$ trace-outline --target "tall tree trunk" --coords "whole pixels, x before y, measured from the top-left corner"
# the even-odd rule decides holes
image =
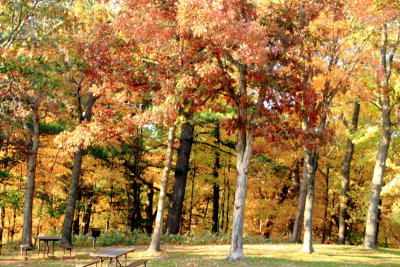
[[[17,212],[15,206],[13,209],[13,222],[11,228],[11,242],[14,242],[15,229],[16,223]]]
[[[368,211],[367,216],[366,227],[364,241],[364,247],[368,248],[372,248],[376,247],[377,243],[377,230],[379,211],[380,192],[381,192],[388,154],[390,144],[391,134],[391,123],[390,118],[391,108],[387,103],[382,110],[381,117],[382,122],[381,137],[378,149],[377,157],[372,180]],[[388,99],[384,102],[388,103]]]
[[[78,206],[78,209],[76,213],[75,214],[75,218],[73,222],[73,227],[72,232],[73,230],[73,235],[79,235],[80,229],[80,209]]]
[[[4,243],[2,243],[4,233],[5,225],[5,207],[4,202],[1,206],[0,204],[0,245]],[[2,190],[3,191],[7,190],[6,189],[5,183],[4,185],[3,183]],[[0,248],[0,254],[1,252],[1,246]]]
[[[219,196],[220,188],[218,184],[214,183],[213,186],[213,205],[212,224],[212,232],[214,233],[218,233],[219,227]]]
[[[318,158],[318,151],[312,152],[310,148],[305,147],[305,154],[304,158],[306,166],[307,186],[307,191],[305,204],[304,215],[304,223],[303,246],[302,251],[309,253],[314,252],[313,246],[312,235],[312,231],[313,221],[312,223],[313,215],[314,198],[315,190],[314,192],[315,186],[315,173],[316,165]]]
[[[378,74],[379,84],[381,91],[378,101],[381,109],[381,138],[379,143],[377,157],[372,180],[369,204],[364,241],[364,247],[369,248],[374,248],[377,244],[377,238],[379,214],[379,208],[380,194],[383,182],[391,137],[391,129],[392,125],[391,120],[391,114],[392,106],[390,102],[390,96],[391,96],[389,80],[390,80],[394,57],[397,49],[400,44],[400,26],[397,22],[397,37],[395,43],[390,43],[390,39],[388,35],[388,25],[384,24],[382,28],[382,40],[380,54],[380,65],[381,69]]]
[[[194,190],[195,184],[196,170],[196,166],[194,166],[193,170],[193,174],[191,178],[191,192],[190,192],[189,215],[188,224],[189,222],[188,229],[188,234],[190,235],[191,230],[192,218],[193,211],[192,206],[193,208]]]
[[[354,144],[351,138],[348,138],[346,152],[343,160],[342,167],[342,176],[341,193],[340,202],[339,221],[338,244],[345,244],[346,234],[346,220],[348,216],[347,214],[348,198],[347,193],[348,195],[350,180],[350,168],[353,154],[354,150]],[[352,117],[352,127],[349,132],[352,133],[357,129],[360,110],[360,104],[357,100],[354,105],[354,109]]]
[[[154,190],[153,183],[151,183],[151,187],[150,185],[147,192],[147,198],[145,208],[146,219],[145,230],[147,234],[151,234],[153,230],[153,222],[154,218],[153,213],[153,204]]]
[[[175,139],[176,123],[169,129],[167,145],[166,160],[161,182],[158,205],[156,218],[154,230],[152,236],[151,243],[148,249],[148,254],[153,254],[153,253],[161,250],[160,246],[160,242],[162,233],[163,215],[164,215],[165,203],[166,196],[168,184],[168,180],[171,169],[172,161],[173,149],[174,137]]]
[[[229,218],[230,210],[230,185],[229,180],[227,180],[226,201],[226,206],[225,223],[225,232],[228,233],[229,228],[230,216]]]
[[[307,163],[304,159],[303,164],[303,177],[301,181],[300,189],[298,199],[298,203],[296,211],[296,215],[292,233],[290,241],[292,243],[301,243],[301,237],[303,225],[304,211],[306,199],[307,189]]]
[[[168,233],[174,235],[179,233],[180,220],[181,220],[183,204],[188,173],[189,169],[189,163],[193,140],[194,126],[189,123],[191,122],[187,122],[182,125],[181,131],[180,144],[178,151],[178,156],[176,165],[175,170],[175,177],[170,207],[167,221]]]
[[[239,129],[238,132],[237,155],[237,181],[236,186],[234,206],[232,228],[232,232],[230,253],[226,260],[238,260],[244,258],[243,247],[243,228],[245,207],[245,203],[247,187],[248,177],[248,173],[252,151],[252,147],[254,139],[253,134],[250,130],[250,132],[245,129]]]
[[[301,181],[299,196],[297,202],[296,216],[293,227],[292,235],[290,238],[290,243],[301,243],[301,235],[303,227],[304,212],[304,208],[306,204],[307,186],[307,163],[304,159],[303,162],[303,178]]]
[[[81,170],[83,155],[83,151],[84,150],[80,149],[74,153],[74,160],[72,173],[70,186],[69,188],[68,197],[65,215],[63,224],[62,229],[62,238],[61,243],[68,245],[72,245],[72,228],[74,215],[75,211],[76,201],[78,194],[79,179],[81,174]]]
[[[294,166],[295,164],[293,171],[292,170],[292,175],[293,189],[292,198],[297,196],[298,198],[298,194],[300,190],[300,174],[301,164],[302,160],[296,160]]]
[[[110,218],[112,217],[113,209],[113,199],[114,193],[113,180],[110,188],[109,201],[109,210],[107,214],[106,227],[106,231],[110,230]],[[134,211],[136,206],[134,201],[133,210]],[[135,190],[136,188],[135,186],[133,191],[136,192]],[[136,199],[135,196],[135,192],[134,194],[134,200]],[[136,213],[132,213],[134,214]],[[132,227],[131,228],[132,230]]]
[[[73,220],[75,212],[76,201],[78,196],[79,186],[79,182],[81,174],[81,170],[83,155],[83,149],[79,148],[74,154],[73,169],[72,168],[71,180],[68,195],[66,210],[63,224],[62,229],[62,238],[61,243],[68,245],[72,245],[72,230]],[[88,94],[88,98],[85,112],[83,112],[81,104],[80,87],[78,87],[78,110],[80,118],[80,123],[83,123],[85,121],[91,121],[92,114],[92,110],[95,102],[97,98],[91,93]]]
[[[223,184],[224,186],[222,192],[222,197],[220,207],[221,207],[220,211],[220,215],[221,221],[219,225],[220,226],[220,230],[224,231],[224,220],[226,196],[226,179],[225,168],[224,171],[224,179]]]
[[[0,244],[2,244],[4,230],[5,228],[5,208],[3,204],[0,208]],[[1,249],[0,247],[0,251],[1,253]]]
[[[90,223],[91,216],[92,212],[92,201],[91,203],[90,201],[85,210],[85,213],[83,217],[83,221],[84,225],[83,230],[83,234],[85,235],[89,233]]]
[[[220,192],[220,188],[218,178],[219,178],[220,160],[220,154],[218,150],[216,148],[215,154],[215,158],[213,170],[213,176],[214,180],[213,187],[213,205],[212,226],[212,232],[214,233],[218,233],[219,227],[218,222],[219,224],[219,208]],[[220,141],[220,130],[218,122],[216,125],[215,132],[215,143],[218,148]]]
[[[39,99],[36,99],[32,105],[32,112],[33,128],[31,144],[30,143],[29,157],[27,171],[27,181],[25,195],[24,209],[23,228],[21,244],[32,246],[32,218],[33,202],[35,186],[35,182],[37,159],[37,155],[39,147],[39,136],[40,132],[39,125],[39,106],[40,104]]]
[[[138,229],[142,226],[141,202],[140,200],[141,188],[141,184],[139,184],[135,179],[132,184],[131,184],[133,196],[133,200],[131,213],[130,222],[131,231]]]
[[[334,219],[333,219],[331,215],[329,218],[329,223],[328,232],[327,236],[328,240],[331,240],[333,224]],[[335,209],[335,205],[336,205],[335,201],[336,195],[335,197],[335,192],[333,192],[332,200],[331,205],[331,210],[334,210]]]
[[[325,183],[324,200],[324,208],[323,223],[323,227],[321,243],[324,244],[326,240],[328,233],[328,227],[327,223],[328,217],[329,197],[329,182],[330,168],[328,165],[327,170],[328,171],[324,174],[325,178]]]
[[[312,150],[306,146],[304,147],[305,157],[304,159],[307,172],[307,190],[305,206],[304,213],[304,223],[303,246],[302,251],[308,253],[314,253],[312,237],[313,233],[312,229],[313,225],[313,210],[314,206],[315,186],[315,181],[316,171],[318,167],[319,153],[319,144]],[[326,122],[327,116],[328,115],[324,114],[321,119],[318,131],[320,133],[324,133]],[[308,128],[307,121],[303,120],[302,124],[303,132]]]
[[[73,222],[73,227],[72,232],[73,230],[73,235],[79,235],[80,231],[80,229],[81,209],[80,205],[78,205],[77,211],[75,213],[75,220]],[[82,199],[82,193],[78,185],[78,193],[77,200],[79,203]]]

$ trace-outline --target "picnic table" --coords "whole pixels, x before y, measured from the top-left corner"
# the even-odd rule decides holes
[[[50,248],[49,243],[51,240],[53,243],[52,250],[52,254],[54,258],[54,243],[61,240],[61,238],[52,236],[34,236],[34,239],[38,240],[38,254],[42,251],[44,252],[44,258],[47,252],[47,256],[49,256],[49,252]],[[42,240],[43,244],[44,242],[44,247],[42,250],[40,244]]]
[[[134,251],[136,249],[132,248],[108,248],[101,251],[95,253],[91,253],[90,256],[100,258],[100,267],[102,266],[102,262],[107,260],[108,258],[109,260],[108,266],[110,266],[113,260],[115,260],[115,266],[126,266],[127,264],[127,254]],[[125,258],[125,265],[122,265],[119,258],[124,256]]]

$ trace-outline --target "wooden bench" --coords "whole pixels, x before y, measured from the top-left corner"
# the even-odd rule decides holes
[[[134,267],[138,266],[142,264],[144,264],[145,267],[146,267],[146,264],[148,260],[139,260],[135,261],[131,263],[128,265],[126,266],[129,267]]]
[[[33,250],[33,247],[29,245],[20,245],[21,255],[26,261],[28,258],[28,254],[26,253],[30,250]]]
[[[61,242],[60,247],[63,248],[64,255],[65,255],[65,251],[68,250],[70,255],[70,257],[72,257],[71,254],[73,247],[73,246],[66,244],[62,244]]]
[[[91,262],[80,265],[78,266],[83,267],[85,267],[90,266],[96,264],[96,267],[98,262],[99,264],[100,260],[101,259],[97,259],[93,261],[91,261]]]

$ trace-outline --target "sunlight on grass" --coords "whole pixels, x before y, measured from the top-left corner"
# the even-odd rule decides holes
[[[356,246],[322,245],[315,245],[316,252],[312,254],[306,254],[300,251],[302,245],[292,244],[262,244],[258,245],[245,245],[245,251],[246,259],[241,261],[227,262],[225,259],[229,252],[230,245],[205,245],[201,246],[167,245],[163,246],[164,251],[152,257],[147,256],[146,246],[137,246],[137,251],[133,252],[128,255],[128,262],[141,258],[148,258],[150,260],[147,266],[177,267],[186,266],[219,266],[223,267],[234,266],[288,266],[292,267],[297,266],[400,266],[400,250],[392,249],[385,249],[369,250]],[[31,266],[35,267],[60,266],[73,266],[90,261],[89,253],[93,251],[92,249],[84,249],[80,248],[74,251],[72,258],[67,257],[60,251],[56,251],[54,258],[49,258],[43,259],[43,255],[38,255],[35,251],[29,254],[29,261],[23,261],[18,252],[8,253],[0,256],[0,265],[7,266]]]

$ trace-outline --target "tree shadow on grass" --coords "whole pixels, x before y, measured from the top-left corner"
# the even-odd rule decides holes
[[[379,248],[375,250],[382,253],[390,254],[394,254],[400,256],[400,250],[389,249],[385,248]]]
[[[379,264],[370,264],[358,262],[356,263],[343,262],[335,261],[319,261],[316,257],[316,261],[310,261],[298,260],[300,261],[286,259],[268,258],[247,258],[242,261],[247,264],[244,265],[253,266],[267,266],[272,267],[279,266],[286,267],[284,266],[291,267],[301,266],[320,267],[320,266],[325,267],[356,266],[360,267],[363,266],[400,266],[400,264],[385,263]],[[236,265],[231,266],[244,266],[242,265]]]

